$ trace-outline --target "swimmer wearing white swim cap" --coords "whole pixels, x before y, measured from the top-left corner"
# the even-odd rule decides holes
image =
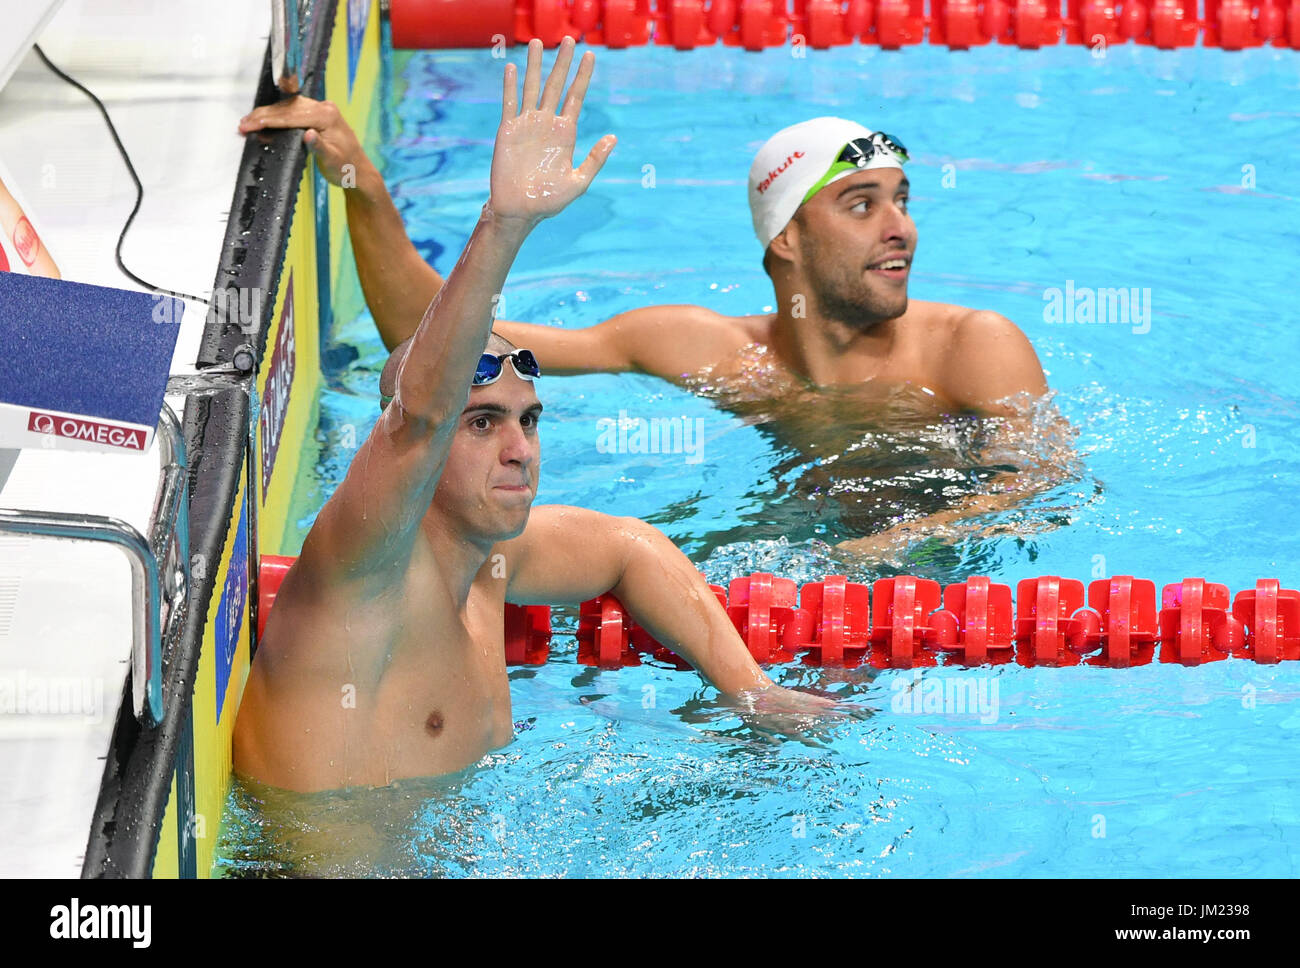
[[[768,427],[784,444],[809,456],[842,453],[844,416],[890,419],[901,400],[911,411],[1020,417],[1049,390],[1036,352],[1016,323],[993,311],[909,298],[908,285],[917,245],[917,228],[908,211],[907,152],[900,139],[850,120],[823,116],[786,127],[767,139],[752,162],[748,182],[752,222],[773,289],[768,311],[733,317],[699,305],[655,305],[623,312],[593,327],[578,329],[496,320],[494,329],[513,343],[531,348],[545,373],[562,376],[600,372],[641,372],[711,395],[723,406],[742,412],[760,407]],[[333,106],[300,98],[256,110],[239,125],[242,132],[300,126],[322,172],[337,184],[346,165],[355,164],[355,178],[346,185],[348,221],[361,284],[379,331],[390,349],[409,337],[444,281],[412,245],[378,171],[366,158],[355,135]],[[982,496],[904,527],[906,542],[929,530],[1017,504],[1039,488],[1003,474],[990,497]],[[1003,426],[1011,450],[1031,450],[1029,422],[1022,420]],[[891,546],[893,536],[857,547],[867,553]]]
[[[602,137],[579,167],[572,167],[576,129],[595,58],[586,53],[564,97],[575,42],[566,38],[544,89],[541,82],[542,44],[530,43],[521,104],[514,64],[507,65],[487,203],[459,261],[406,347],[394,352],[380,384],[387,401],[339,486],[324,504],[278,592],[239,704],[233,739],[234,768],[244,779],[301,793],[372,785],[463,770],[514,737],[503,641],[506,604],[579,603],[610,591],[656,640],[667,645],[768,729],[804,729],[836,708],[833,700],[779,687],[761,670],[702,575],[666,536],[641,520],[557,505],[534,507],[540,471],[538,380],[544,371],[529,351],[490,336],[494,306],[515,256],[533,228],[580,197],[607,159],[616,139]]]
[[[787,127],[768,139],[754,159],[749,176],[749,200],[755,232],[765,250],[776,236],[781,233],[802,205],[823,189],[855,173],[888,168],[900,171],[908,158],[905,148],[895,139],[881,132],[873,132],[856,122],[833,117],[821,117]]]
[[[917,242],[917,229],[908,212],[907,152],[900,140],[851,120],[823,116],[786,127],[767,139],[752,162],[748,182],[752,222],[773,287],[772,312],[733,317],[696,305],[659,305],[630,310],[592,327],[575,329],[498,320],[494,328],[514,343],[531,348],[548,375],[630,371],[647,373],[693,389],[706,370],[711,388],[731,378],[744,383],[757,351],[776,372],[789,375],[788,392],[802,396],[809,384],[822,387],[868,385],[875,391],[908,386],[939,410],[997,414],[1013,412],[1006,398],[1045,395],[1047,384],[1034,349],[1018,326],[993,311],[908,299],[907,287]],[[257,109],[240,122],[240,132],[300,126],[323,174],[339,185],[346,165],[355,167],[346,187],[348,222],[366,301],[390,350],[409,337],[444,281],[411,244],[382,179],[336,107],[300,97]],[[770,380],[760,392],[781,394],[781,380]]]
[[[787,127],[767,140],[752,163],[748,180],[749,203],[755,232],[764,250],[763,266],[779,289],[783,288],[775,273],[816,299],[820,314],[852,331],[873,330],[882,321],[901,316],[907,308],[907,279],[916,241],[916,229],[906,209],[909,184],[902,171],[908,153],[898,140],[849,120],[823,116]],[[884,202],[872,234],[861,231],[870,211]],[[835,253],[864,250],[870,261],[838,259]]]

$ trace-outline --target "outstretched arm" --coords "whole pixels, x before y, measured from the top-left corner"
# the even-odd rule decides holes
[[[343,188],[349,229],[356,265],[364,296],[383,341],[389,350],[413,335],[428,306],[443,284],[443,277],[424,261],[407,235],[400,216],[377,168],[365,153],[356,134],[334,104],[299,96],[255,109],[238,123],[241,135],[266,129],[303,128],[303,141],[314,156],[318,169],[330,184]]]
[[[749,339],[733,321],[713,311],[694,305],[661,305],[629,310],[592,327],[570,329],[498,320],[493,329],[518,346],[532,349],[545,373],[555,375],[572,375],[601,372],[640,372],[675,382],[694,374],[744,345]]]
[[[490,198],[456,266],[428,307],[398,373],[394,398],[353,460],[347,476],[321,512],[300,559],[330,570],[336,579],[359,578],[404,567],[435,490],[470,391],[473,374],[490,332],[493,305],[519,248],[534,225],[560,211],[584,192],[614,147],[612,135],[600,140],[577,170],[572,165],[577,119],[594,61],[592,53],[585,54],[562,110],[558,110],[574,44],[566,37],[538,105],[541,65],[541,43],[530,43],[521,111],[513,64],[505,68],[503,112],[492,163]]]
[[[689,559],[665,535],[639,519],[614,517],[589,510],[563,506],[535,507],[524,532],[496,549],[506,556],[508,601],[518,604],[576,604],[611,591],[652,637],[685,658],[721,692],[733,695],[758,692],[779,696],[789,710],[823,711],[833,704],[828,700],[779,688],[758,667],[717,599]]]

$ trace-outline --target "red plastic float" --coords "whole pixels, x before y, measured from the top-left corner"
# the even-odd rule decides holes
[[[1146,664],[1152,661],[1155,645],[1159,635],[1159,628],[1154,583],[1149,580],[1136,579],[1131,576],[1117,576],[1112,578],[1094,581],[1089,585],[1088,600],[1090,609],[1099,616],[1100,626],[1097,632],[1089,637],[1089,642],[1105,643],[1102,654],[1088,661],[1092,664],[1102,664],[1117,667]]]
[[[631,647],[632,618],[617,598],[609,593],[581,604],[577,637],[579,663],[608,669],[640,664],[639,654]]]
[[[1067,43],[1085,45],[1091,47],[1106,46],[1122,43],[1116,0],[1069,0],[1065,39]]]
[[[1044,0],[1010,0],[1008,15],[1008,29],[998,37],[999,42],[1006,44],[1013,43],[1023,48],[1034,48],[1056,45],[1064,32],[1063,21],[1059,13],[1059,4],[1050,5]]]
[[[1163,49],[1170,49],[1194,45],[1203,26],[1197,16],[1197,0],[1151,0],[1147,13],[1147,29],[1136,36],[1138,43],[1152,44]]]
[[[1261,38],[1257,31],[1252,8],[1253,4],[1247,0],[1205,0],[1204,44],[1208,47],[1216,46],[1231,50],[1237,50],[1260,45],[1266,38]],[[1271,26],[1274,19],[1273,5],[1264,2],[1260,7],[1261,17],[1266,23],[1266,29]]]
[[[961,665],[973,665],[1006,663],[1012,659],[1015,640],[1011,589],[1008,585],[992,583],[988,577],[975,576],[963,583],[947,586],[943,594],[944,609],[931,616],[938,633],[938,645],[946,651],[956,652]]]
[[[1090,46],[1131,41],[1169,49],[1197,44],[1235,50],[1265,44],[1300,49],[1300,0],[1206,0],[1203,18],[1198,17],[1196,0],[1070,0],[1064,17],[1057,3],[1042,0],[838,0],[472,0],[390,0],[393,44],[399,48],[480,47],[527,42],[535,37],[554,47],[566,34],[586,42],[617,48],[655,43],[686,49],[720,43],[758,50],[794,42],[821,49],[857,41],[892,49],[927,41],[959,49],[995,42],[1033,48],[1065,42]]]
[[[297,558],[285,556],[261,555],[258,573],[257,641],[262,639],[269,614],[275,598],[286,574]]]
[[[1225,585],[1207,582],[1199,578],[1188,578],[1177,584],[1165,585],[1162,594],[1162,609],[1160,615],[1161,661],[1195,665],[1224,659],[1235,652],[1244,652],[1244,631],[1241,622],[1230,614],[1229,591]]]
[[[870,631],[869,591],[866,585],[848,582],[846,576],[828,576],[822,582],[805,584],[801,589],[800,598],[803,613],[800,640],[807,643],[806,663],[817,665],[853,667],[861,664],[871,644]]]
[[[1255,589],[1240,592],[1233,603],[1233,616],[1246,627],[1245,656],[1261,663],[1275,663],[1279,661],[1300,659],[1300,591],[1279,588],[1281,584],[1275,579],[1262,579],[1257,581]]]
[[[962,49],[987,44],[1004,33],[1009,23],[1009,11],[1006,3],[1001,0],[931,0],[931,16],[929,30],[929,41],[934,44],[946,45],[952,49]]]
[[[792,580],[774,577],[765,573],[756,573],[748,577],[735,579],[730,584],[727,612],[755,660],[761,663],[790,661],[795,655],[802,629],[798,623],[792,624],[797,606],[797,586]]]
[[[838,0],[794,0],[795,13],[792,23],[792,39],[801,35],[808,46],[819,49],[845,45],[851,42],[867,27],[870,14],[874,11],[866,0],[855,0],[857,6],[846,11]]]
[[[522,606],[506,603],[504,614],[504,638],[506,663],[516,665],[542,665],[549,659],[549,644],[551,637],[551,610],[549,606]]]
[[[929,617],[938,610],[941,593],[938,583],[929,579],[901,576],[877,580],[873,586],[871,641],[872,649],[869,658],[872,666],[902,668],[937,665],[937,657],[934,651],[924,648],[928,644],[937,644],[939,634]]]
[[[443,0],[402,0],[389,6],[389,15],[394,47],[420,49],[465,47],[472,48],[495,46],[497,36],[503,38],[507,44],[518,39],[518,27],[515,0],[476,0],[472,3]]]
[[[1101,665],[1115,668],[1143,665],[1158,660],[1193,666],[1234,657],[1265,663],[1300,660],[1300,591],[1283,588],[1277,579],[1261,579],[1232,599],[1227,586],[1192,577],[1163,588],[1158,610],[1153,581],[1126,576],[1094,580],[1088,586],[1086,607],[1082,581],[1054,576],[1025,579],[1017,584],[1014,609],[1010,587],[979,575],[941,589],[936,581],[909,576],[879,579],[869,588],[835,575],[798,589],[792,580],[757,572],[730,582],[730,595],[717,585],[709,586],[757,661],[767,663],[801,660],[811,665],[851,667],[867,663],[879,668],[908,668],[940,664],[974,666],[1014,661],[1027,666]],[[580,605],[578,633],[578,662],[608,669],[640,664],[642,654],[686,668],[688,664],[639,626],[615,596],[606,594]],[[505,657],[510,664],[542,664],[548,659],[551,630],[550,607],[505,605]],[[263,555],[258,572],[259,640],[278,590],[295,558]]]
[[[1083,608],[1084,593],[1081,581],[1051,576],[1023,580],[1017,585],[1016,639],[1019,646],[1017,662],[1029,666],[1041,665],[1058,666],[1079,664],[1089,648],[1089,641],[1100,631],[1101,621],[1096,613]]]
[[[885,49],[897,49],[904,46],[923,42],[927,23],[923,0],[877,0],[874,39],[877,44]]]

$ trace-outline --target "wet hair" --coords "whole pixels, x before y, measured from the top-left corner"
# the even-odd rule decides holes
[[[491,351],[501,354],[513,352],[517,349],[517,346],[504,337],[492,331],[489,335],[485,352]]]
[[[381,374],[379,389],[382,408],[384,399],[395,396],[399,369],[414,337],[409,337],[392,350]],[[489,334],[485,351],[503,354],[514,351],[517,347],[507,339],[493,331]]]

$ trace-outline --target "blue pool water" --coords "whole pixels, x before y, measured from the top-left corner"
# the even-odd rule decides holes
[[[745,179],[755,148],[778,127],[822,113],[849,116],[898,136],[911,150],[912,213],[920,230],[911,297],[992,309],[1017,322],[1033,342],[1075,440],[1064,451],[1041,414],[1026,448],[1038,456],[1036,494],[952,541],[912,547],[890,564],[849,555],[835,543],[961,499],[1007,461],[984,447],[997,433],[984,421],[923,416],[902,399],[881,413],[838,412],[838,428],[791,441],[761,408],[734,409],[651,378],[598,376],[543,381],[543,466],[539,499],[648,518],[677,541],[715,582],[763,569],[807,582],[837,572],[864,581],[900,571],[949,582],[984,573],[1009,584],[1034,575],[1136,574],[1161,584],[1199,575],[1239,590],[1266,576],[1300,583],[1300,378],[1295,281],[1300,257],[1300,57],[1279,50],[1163,52],[1127,44],[1097,58],[1077,48],[878,51],[854,46],[793,59],[790,50],[601,50],[579,135],[579,153],[612,130],[620,145],[587,196],[533,234],[505,291],[507,318],[580,328],[641,305],[690,302],[733,314],[769,311],[772,295],[746,210]],[[767,738],[693,675],[651,665],[605,673],[575,663],[572,612],[561,613],[550,664],[511,672],[517,740],[459,778],[300,799],[302,830],[357,830],[359,863],[325,869],[415,874],[654,875],[1288,876],[1300,872],[1300,673],[1232,660],[1202,668],[925,670],[919,684],[912,673],[773,668],[778,682],[836,693],[864,712],[798,741]],[[485,199],[503,62],[476,50],[398,56],[384,169],[414,241],[440,271],[448,272]],[[319,426],[324,456],[303,488],[302,534],[373,422],[382,347],[366,314],[336,332]],[[602,454],[598,422],[621,414],[701,419],[705,444],[698,463],[677,454]],[[1146,319],[1104,325],[1046,321],[1044,293],[1068,287],[1149,289]],[[222,849],[230,870],[280,870],[265,844],[254,844],[258,792],[236,791]],[[932,711],[912,698],[953,679],[982,690],[983,712]]]

